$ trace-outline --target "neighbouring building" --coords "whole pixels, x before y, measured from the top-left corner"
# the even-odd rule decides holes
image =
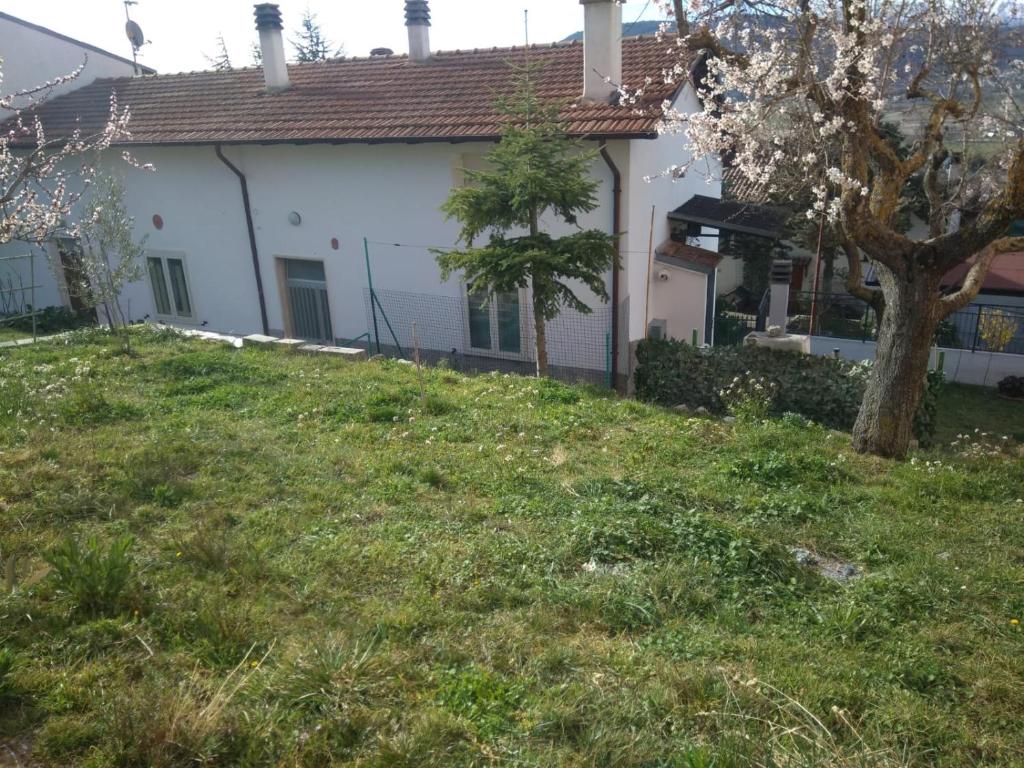
[[[82,66],[82,72],[77,78],[54,88],[50,96],[58,96],[89,84],[100,78],[112,78],[129,77],[137,73],[131,60],[0,11],[0,59],[2,63],[2,94],[8,95],[35,88],[69,74]],[[138,73],[155,74],[153,69],[139,65]],[[0,112],[0,116],[10,113]]]
[[[429,44],[430,16],[427,0],[406,0],[410,55],[378,49],[369,57],[286,65],[279,9],[273,4],[255,6],[263,66],[227,71],[103,78],[46,102],[38,111],[50,136],[102,125],[112,91],[132,112],[128,148],[139,161],[156,167],[150,173],[110,157],[104,166],[124,178],[138,235],[147,237],[146,279],[125,289],[121,303],[130,316],[233,333],[262,332],[336,343],[382,342],[408,350],[415,322],[420,345],[431,352],[530,367],[534,354],[528,289],[492,300],[468,295],[458,278],[441,281],[432,248],[452,247],[459,227],[438,211],[453,185],[462,184],[464,168],[477,168],[502,127],[493,99],[512,90],[517,76],[513,63],[533,62],[541,96],[564,102],[569,131],[599,153],[591,172],[600,183],[599,206],[578,224],[620,234],[622,269],[608,277],[609,306],[582,291],[594,314],[585,316],[567,310],[547,328],[551,367],[615,376],[620,384],[630,375],[630,345],[653,329],[660,334],[702,344],[711,342],[717,260],[714,240],[672,238],[670,213],[696,194],[717,197],[718,181],[661,172],[686,160],[682,138],[659,132],[664,101],[687,113],[700,109],[690,78],[665,84],[662,72],[678,63],[678,49],[657,36],[622,38],[622,5],[612,0],[583,0],[584,41],[436,53]],[[639,104],[619,106],[617,84],[629,88],[650,82]],[[562,233],[553,221],[545,224],[555,235]],[[370,301],[369,280],[379,301]],[[691,62],[691,78],[702,62]]]

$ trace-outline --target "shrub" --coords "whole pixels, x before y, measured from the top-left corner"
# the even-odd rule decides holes
[[[778,392],[778,384],[761,377],[756,378],[749,370],[744,375],[735,377],[729,385],[719,392],[719,396],[729,413],[741,421],[752,423],[762,421],[768,417],[773,402]]]
[[[1015,398],[1024,398],[1024,376],[1008,376],[1001,380],[997,386],[999,393],[1005,396]]]
[[[773,414],[792,412],[832,428],[850,429],[853,425],[864,391],[863,368],[845,361],[749,346],[719,347],[701,351],[681,342],[649,339],[638,346],[637,393],[639,398],[669,406],[684,403],[692,407],[704,407],[715,413],[727,412],[721,393],[737,378],[762,377],[778,384],[778,391],[770,409]]]
[[[63,306],[49,306],[39,310],[35,318],[36,329],[38,333],[53,333],[78,329],[95,325],[94,313],[87,311],[79,313]],[[9,326],[14,329],[27,332],[32,332],[33,322],[31,315],[9,321]],[[30,307],[25,311],[31,311]]]
[[[928,448],[933,446],[937,420],[939,395],[945,383],[945,376],[941,369],[928,371],[926,382],[926,386],[916,412],[913,425],[914,433],[922,447]]]
[[[129,552],[133,544],[131,537],[123,536],[116,539],[105,550],[96,538],[89,538],[83,546],[75,539],[68,537],[44,556],[53,569],[59,588],[68,593],[74,601],[78,610],[92,617],[96,617],[108,612],[115,612],[120,604],[120,599],[131,575],[132,565]]]
[[[794,413],[830,428],[849,431],[853,426],[862,400],[870,366],[827,357],[771,350],[755,346],[723,347],[700,350],[682,342],[669,340],[645,340],[637,348],[638,367],[636,373],[637,396],[641,399],[669,406],[685,404],[691,407],[704,407],[715,414],[728,411],[728,396],[722,397],[736,379],[760,378],[778,384],[777,394],[772,398],[770,414]],[[942,383],[941,372],[932,372],[928,378],[928,387],[915,421],[915,434],[923,444],[929,443],[935,428],[938,388]]]

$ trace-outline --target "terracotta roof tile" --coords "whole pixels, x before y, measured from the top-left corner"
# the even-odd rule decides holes
[[[523,47],[466,52],[437,52],[428,63],[414,63],[404,56],[340,59],[288,66],[292,87],[276,94],[266,93],[261,68],[99,80],[42,105],[39,112],[49,137],[68,135],[78,122],[86,132],[98,130],[107,117],[111,92],[131,110],[131,144],[153,144],[271,142],[356,142],[490,139],[499,135],[501,117],[492,109],[495,96],[509,92],[517,77],[509,62],[522,62]],[[648,76],[654,80],[639,108],[580,102],[583,84],[583,47],[579,42],[530,47],[530,60],[541,66],[536,79],[541,98],[566,101],[565,114],[573,134],[601,136],[652,134],[656,129],[662,101],[673,96],[678,86],[663,84],[662,71],[675,63],[678,52],[672,44],[654,37],[623,39],[623,81],[627,87],[640,87]]]
[[[982,288],[982,292],[1024,293],[1024,252],[1009,252],[998,255],[991,266]],[[972,258],[965,263],[957,266],[945,275],[942,282],[943,288],[959,288],[964,278],[976,259]]]
[[[674,259],[707,269],[716,269],[723,257],[716,252],[683,243],[670,239],[657,246],[656,255],[663,258]]]

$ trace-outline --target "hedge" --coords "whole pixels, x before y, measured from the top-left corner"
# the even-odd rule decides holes
[[[772,350],[756,346],[727,346],[701,350],[682,342],[669,340],[648,340],[640,343],[637,350],[638,366],[636,373],[637,395],[640,399],[668,406],[683,404],[694,408],[703,407],[714,413],[725,413],[725,408],[719,394],[736,377],[743,377],[748,371],[758,377],[763,376],[777,383],[779,388],[772,407],[773,414],[792,412],[828,427],[848,431],[853,427],[863,396],[870,366],[833,358]],[[936,398],[941,379],[941,372],[929,375],[929,385],[915,421],[915,433],[923,445],[928,444],[934,431]]]

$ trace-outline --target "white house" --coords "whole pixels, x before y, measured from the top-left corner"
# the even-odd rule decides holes
[[[1,93],[8,95],[32,89],[69,74],[82,67],[82,72],[76,79],[53,88],[51,95],[56,96],[87,85],[99,78],[129,77],[136,73],[136,68],[131,60],[0,11],[0,56],[3,78]],[[139,65],[138,73],[153,74],[154,70]]]
[[[134,64],[131,60],[0,11],[0,96],[13,96],[13,107],[24,107],[40,97],[55,97],[86,86],[101,78],[116,78],[131,77],[136,73],[153,75],[154,69]],[[31,268],[27,260],[9,260],[0,260],[0,316],[14,306],[30,302]],[[69,302],[69,298],[49,272],[44,258],[40,256],[36,265],[39,270],[36,281],[36,305],[41,307]],[[0,248],[0,259],[5,256],[19,256],[29,250],[25,244],[14,244]],[[0,109],[0,119],[14,115],[14,110]],[[55,82],[79,70],[77,77],[63,82]],[[47,86],[44,90],[23,96],[16,96],[26,91],[35,91],[42,86]]]
[[[689,112],[700,107],[689,80],[664,85],[662,71],[678,63],[678,52],[669,40],[621,37],[622,6],[612,0],[583,0],[585,42],[446,52],[430,51],[428,0],[405,2],[411,55],[379,51],[369,57],[286,65],[278,6],[259,4],[255,11],[262,49],[262,68],[102,79],[45,103],[38,112],[50,135],[102,124],[112,90],[132,110],[130,152],[157,170],[148,172],[110,158],[108,169],[124,177],[138,235],[147,237],[147,279],[126,289],[122,304],[130,316],[235,333],[263,332],[328,341],[366,339],[408,349],[414,321],[421,345],[437,353],[528,364],[534,353],[527,291],[488,302],[466,294],[460,280],[441,281],[431,247],[451,247],[457,240],[457,222],[446,221],[438,209],[465,169],[477,167],[501,130],[493,99],[511,90],[517,76],[510,63],[534,62],[541,96],[563,101],[570,131],[600,153],[591,171],[600,184],[600,206],[578,224],[621,234],[622,270],[608,276],[610,307],[589,296],[594,315],[583,317],[567,310],[547,328],[551,366],[614,375],[620,383],[629,375],[629,344],[644,337],[649,325],[677,339],[710,341],[716,255],[693,244],[673,250],[667,214],[696,193],[718,196],[719,186],[699,176],[676,178],[658,173],[684,159],[681,138],[658,133],[663,101]],[[616,84],[638,86],[652,81],[639,105],[618,106]],[[369,279],[380,302],[370,305]]]

